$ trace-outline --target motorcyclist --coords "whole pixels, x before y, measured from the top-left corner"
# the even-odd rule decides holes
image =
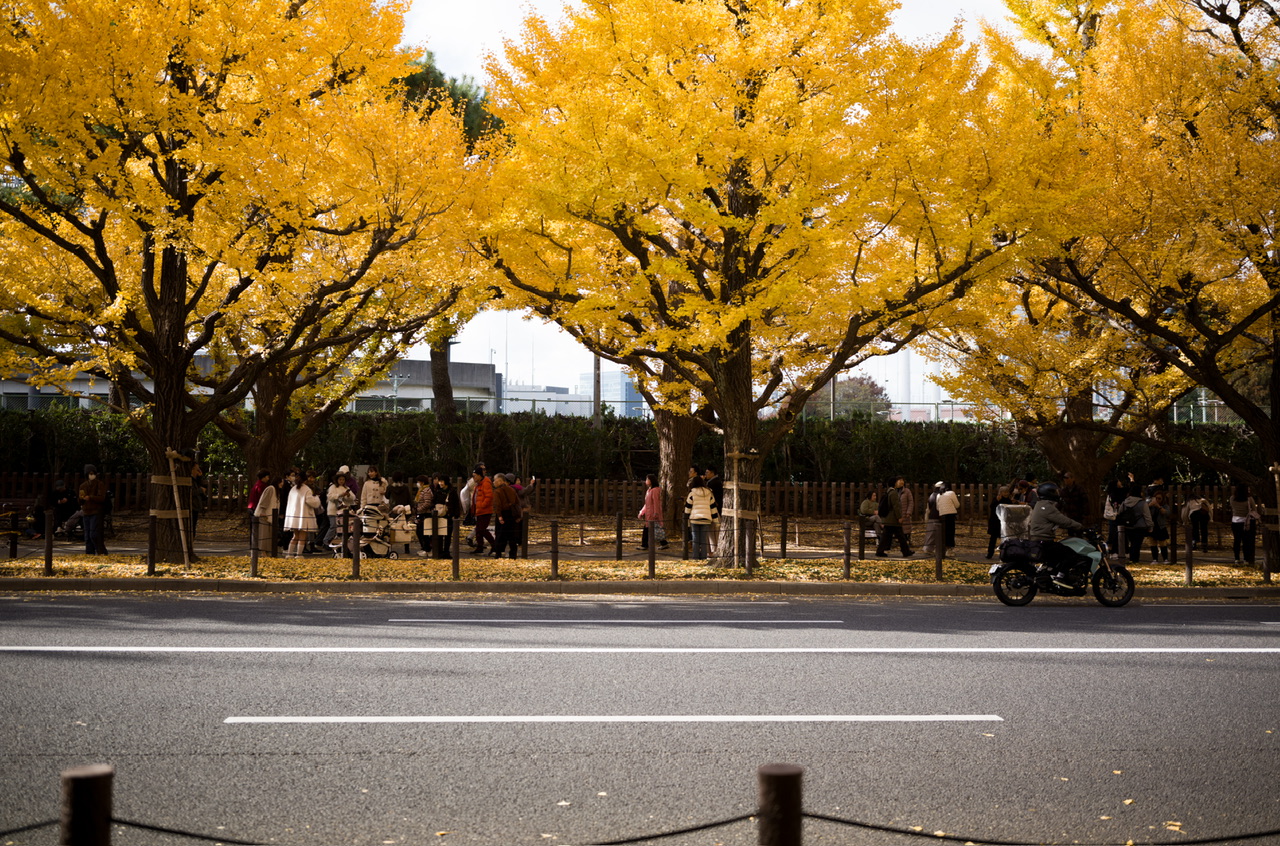
[[[1067,570],[1077,557],[1073,551],[1055,540],[1058,527],[1070,531],[1079,531],[1083,525],[1064,514],[1059,508],[1060,492],[1058,485],[1047,481],[1037,488],[1037,501],[1032,511],[1029,522],[1029,539],[1043,542],[1041,559],[1050,571],[1054,582],[1064,587],[1070,587]]]

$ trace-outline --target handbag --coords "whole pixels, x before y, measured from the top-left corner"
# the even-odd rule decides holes
[[[653,532],[655,541],[659,543],[664,543],[667,539],[665,528],[661,525],[654,525]]]

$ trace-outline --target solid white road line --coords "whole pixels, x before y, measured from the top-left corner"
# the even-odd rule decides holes
[[[660,619],[547,619],[525,618],[392,618],[387,621],[393,623],[455,623],[478,624],[490,623],[511,624],[541,624],[545,625],[564,624],[642,625],[661,624],[702,625],[797,625],[820,624],[845,624],[845,620],[780,620],[722,619],[713,620],[679,619],[664,620]]]
[[[439,724],[524,723],[794,723],[817,722],[877,722],[900,723],[933,722],[1002,722],[1003,718],[996,715],[565,715],[470,715],[466,716],[230,716],[223,721],[227,724],[336,724],[419,723]]]
[[[12,645],[0,645],[0,653],[54,652],[60,653],[205,653],[248,654],[258,653],[365,654],[716,654],[787,654],[870,655],[893,654],[920,655],[1006,654],[1025,655],[1080,654],[1158,654],[1217,655],[1226,654],[1259,655],[1280,654],[1280,647],[914,647],[416,647],[372,646],[366,647],[238,646]]]

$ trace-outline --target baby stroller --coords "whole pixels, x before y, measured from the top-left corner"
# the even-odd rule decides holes
[[[346,550],[344,554],[343,539],[340,532],[331,546],[334,550],[335,557],[349,556],[354,554],[355,544],[359,542],[360,554],[365,557],[377,557],[398,558],[398,554],[390,548],[389,540],[390,532],[390,521],[382,509],[374,505],[367,505],[357,510],[353,516],[361,521],[361,528],[358,535],[353,531],[350,537],[346,539]]]
[[[388,542],[399,549],[402,545],[407,554],[409,547],[416,539],[416,528],[412,513],[412,506],[404,505],[392,507],[388,531]]]

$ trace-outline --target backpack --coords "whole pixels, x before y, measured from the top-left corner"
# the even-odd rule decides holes
[[[1134,527],[1140,519],[1140,515],[1135,505],[1131,505],[1120,508],[1115,517],[1114,521],[1117,525],[1129,528]]]
[[[893,509],[893,502],[891,497],[894,492],[886,492],[885,496],[879,501],[878,512],[879,517],[887,517],[892,515]]]

